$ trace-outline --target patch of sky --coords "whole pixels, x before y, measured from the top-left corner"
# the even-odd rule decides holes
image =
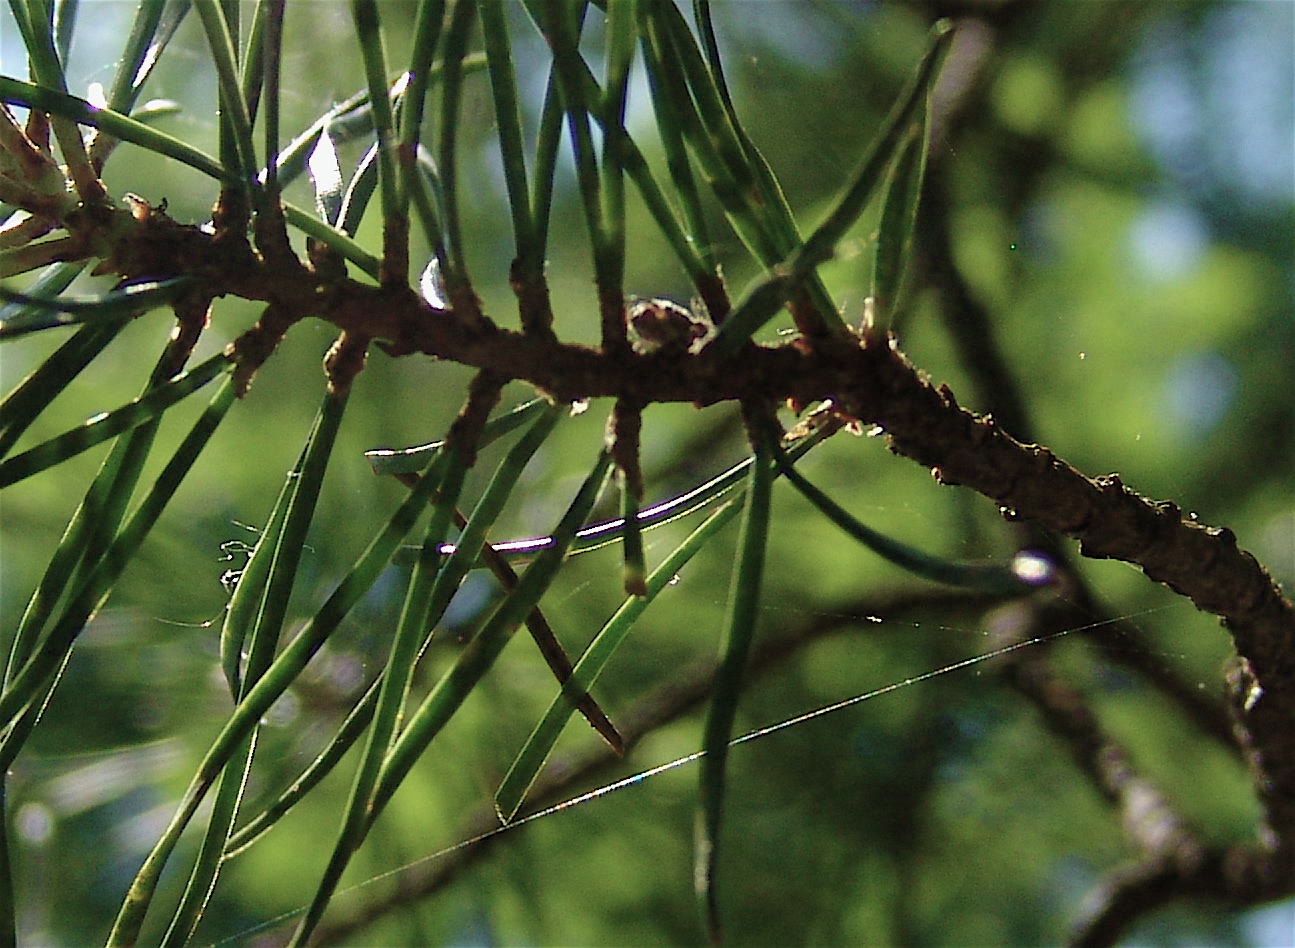
[[[69,90],[73,95],[86,96],[90,83],[98,83],[107,88],[112,84],[122,52],[124,38],[129,35],[131,24],[135,16],[135,5],[127,3],[98,4],[76,23],[67,69]]]
[[[14,21],[7,5],[0,12],[0,74],[23,80],[28,79],[27,59],[21,35]]]
[[[89,82],[111,83],[121,52],[122,40],[128,33],[136,10],[130,3],[96,4],[93,11],[94,29],[87,28],[89,17],[75,25],[69,59],[65,67],[68,80],[68,91],[75,95],[85,96]],[[26,54],[22,36],[6,4],[0,16],[0,73],[26,81],[29,77]]]
[[[508,13],[510,31],[514,41],[511,48],[518,91],[523,134],[527,144],[527,176],[534,174],[533,143],[537,135],[552,67],[551,53],[544,42],[529,39],[535,28],[519,5]],[[646,71],[637,52],[630,69],[624,124],[631,137],[646,151],[651,151],[649,143],[655,134],[655,121]],[[603,25],[601,17],[591,16],[586,17],[580,41],[586,60],[601,85],[603,79]],[[573,155],[570,146],[569,123],[564,123],[561,146],[558,153],[555,185],[561,197],[577,194]],[[483,143],[485,165],[494,187],[501,197],[506,196],[501,155],[495,138]],[[591,117],[590,126],[594,147],[600,154],[602,147],[602,129]]]
[[[1135,129],[1154,156],[1173,174],[1190,182],[1203,174],[1198,145],[1203,133],[1204,118],[1196,92],[1189,52],[1190,37],[1184,25],[1173,17],[1157,22],[1135,57],[1129,86],[1130,108]]]
[[[1133,257],[1145,274],[1157,281],[1170,281],[1187,275],[1193,270],[1207,249],[1211,239],[1210,227],[1203,213],[1192,204],[1171,198],[1148,201],[1132,224],[1129,237]]]
[[[1291,899],[1255,910],[1246,914],[1242,922],[1243,929],[1251,944],[1257,948],[1284,948],[1292,943],[1292,935],[1295,931],[1295,899]]]
[[[1212,155],[1218,174],[1246,199],[1257,202],[1290,201],[1295,197],[1295,99],[1291,94],[1295,63],[1295,3],[1247,3],[1221,6],[1210,14],[1203,31],[1209,39],[1204,67],[1204,91],[1210,107]]]
[[[1186,11],[1157,19],[1131,64],[1129,93],[1133,124],[1153,156],[1188,190],[1227,191],[1246,201],[1260,203],[1295,199],[1295,107],[1291,95],[1291,76],[1295,71],[1295,3],[1245,3],[1221,5],[1190,26]]]
[[[1291,97],[1291,76],[1295,74],[1295,3],[1242,3],[1222,5],[1199,16],[1172,8],[1150,28],[1130,64],[1128,89],[1131,122],[1149,153],[1167,174],[1159,194],[1145,203],[1127,235],[1133,260],[1151,280],[1169,281],[1185,277],[1196,267],[1214,235],[1208,217],[1224,206],[1265,217],[1295,200],[1295,97]]]
[[[1230,406],[1236,393],[1238,382],[1237,370],[1229,360],[1217,352],[1207,351],[1186,354],[1173,363],[1162,383],[1160,398],[1163,404],[1163,417],[1176,433],[1194,440],[1206,436],[1221,420]]]

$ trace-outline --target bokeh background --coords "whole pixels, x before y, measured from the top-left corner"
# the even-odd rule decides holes
[[[1294,3],[904,3],[738,0],[714,11],[738,110],[806,228],[826,212],[923,48],[926,26],[938,12],[966,16],[932,153],[932,209],[951,238],[951,263],[986,312],[1042,442],[1089,475],[1119,471],[1128,485],[1233,530],[1287,588],[1295,581],[1295,267]],[[1111,813],[1027,704],[985,663],[924,680],[746,744],[732,754],[722,899],[733,945],[1032,945],[1058,942],[1090,886],[1131,854]],[[25,944],[78,945],[101,940],[124,890],[229,707],[215,642],[230,569],[240,568],[318,406],[329,326],[298,324],[225,425],[106,609],[89,626],[41,727],[8,784]],[[435,855],[464,838],[556,687],[522,635],[409,779],[355,861],[333,918],[368,918],[347,944],[700,944],[690,884],[695,770],[685,765],[507,832],[426,899],[400,895],[446,860]],[[740,710],[739,728],[752,729],[941,668],[993,647],[994,613],[923,585],[853,544],[780,485],[761,636],[812,639],[757,670]],[[298,622],[324,598],[404,492],[370,473],[362,451],[434,441],[460,406],[468,370],[418,357],[394,361],[375,353],[355,391],[298,585]],[[1256,812],[1241,765],[1077,632],[1048,646],[1180,811],[1210,840],[1247,839]],[[838,436],[803,462],[809,476],[872,526],[944,556],[990,560],[1011,555],[1010,536],[990,501],[937,483],[875,438]],[[736,530],[696,558],[646,615],[596,689],[613,721],[662,706],[715,654]],[[310,761],[380,661],[397,618],[405,575],[394,566],[268,721],[250,796],[272,792]],[[307,902],[332,842],[350,776],[342,772],[226,871],[200,933],[201,943],[272,944],[282,930],[259,926]],[[1108,612],[1137,626],[1160,662],[1206,693],[1220,695],[1229,642],[1215,622],[1122,564],[1083,563]],[[94,451],[0,496],[0,626],[9,634],[100,457]],[[470,79],[463,126],[466,209],[474,282],[492,318],[515,324],[506,271],[513,250],[485,74]],[[364,85],[346,4],[295,0],[288,4],[284,130],[302,126]],[[652,406],[643,419],[649,497],[672,497],[745,456],[732,407]],[[520,537],[550,530],[599,448],[607,406],[597,404],[560,428],[533,463],[500,528]],[[139,320],[41,420],[31,443],[135,396],[170,326],[161,312]],[[559,336],[594,340],[598,310],[570,163],[560,168],[549,269]],[[1183,904],[1146,918],[1128,945],[1289,945],[1295,904],[1247,913]],[[160,66],[147,95],[180,106],[158,125],[213,152],[216,90],[204,39],[192,20]],[[574,557],[543,606],[569,650],[579,650],[622,601],[616,549]],[[943,278],[928,255],[899,328],[901,348],[970,407],[982,407],[929,285]],[[125,148],[105,176],[112,194],[136,193],[183,221],[205,221],[215,192],[206,178]],[[133,5],[99,0],[83,4],[69,74],[82,86],[109,82]],[[691,290],[631,190],[627,292],[688,299]],[[627,758],[568,786],[566,797],[693,752],[700,741],[697,707],[653,731]],[[484,573],[469,580],[428,656],[425,683],[450,662],[498,589]],[[871,257],[866,221],[822,271],[848,318],[857,322]],[[515,52],[531,129],[540,103],[548,56],[517,7]],[[11,388],[61,339],[10,341],[0,351],[2,383]],[[256,319],[253,307],[222,300],[198,356],[217,351]],[[758,271],[717,216],[712,233],[735,290]],[[660,167],[642,75],[631,90],[630,131]],[[414,5],[383,0],[392,63],[405,55]],[[25,76],[20,37],[0,13],[3,73]],[[597,751],[597,739],[576,720],[558,750],[577,758]],[[677,523],[650,534],[649,561],[667,553],[692,525]],[[163,433],[178,440],[200,404],[175,410]],[[311,206],[306,182],[288,198]],[[377,246],[371,221],[358,236]]]

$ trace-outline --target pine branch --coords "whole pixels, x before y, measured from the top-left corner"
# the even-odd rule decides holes
[[[776,399],[803,405],[828,398],[846,415],[883,427],[893,449],[931,469],[942,483],[964,485],[997,502],[1009,517],[1026,519],[1081,541],[1083,556],[1124,560],[1223,620],[1243,661],[1238,691],[1247,747],[1268,821],[1280,840],[1295,840],[1295,639],[1295,607],[1228,528],[1210,528],[1184,515],[1174,503],[1150,501],[1126,487],[1117,474],[1089,479],[1042,446],[1019,443],[993,420],[961,409],[948,386],[933,387],[893,345],[865,346],[853,339],[812,348],[791,344],[770,348],[748,344],[731,357],[716,357],[708,347],[694,353],[610,353],[506,330],[486,319],[478,328],[443,316],[406,287],[378,287],[300,267],[271,266],[245,241],[219,240],[195,227],[182,226],[158,212],[142,214],[136,209],[129,228],[107,221],[104,233],[118,235],[110,264],[124,277],[194,275],[202,293],[265,301],[292,322],[311,315],[357,337],[376,339],[392,357],[419,353],[472,366],[503,379],[527,381],[560,401],[613,396],[639,405],[678,401],[705,405],[727,400]],[[255,328],[234,344],[235,359],[259,363],[269,353]],[[1290,859],[1295,845],[1287,842],[1281,858]]]

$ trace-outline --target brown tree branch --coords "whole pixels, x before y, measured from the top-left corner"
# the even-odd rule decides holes
[[[891,449],[928,467],[942,483],[965,485],[998,503],[1009,517],[1025,519],[1080,541],[1084,556],[1122,559],[1224,620],[1241,659],[1233,682],[1238,741],[1246,753],[1266,820],[1261,846],[1249,851],[1238,876],[1234,858],[1220,861],[1264,899],[1295,891],[1295,608],[1228,528],[1207,528],[1182,514],[1172,502],[1153,502],[1124,487],[1117,474],[1091,480],[1040,446],[1018,442],[993,419],[962,410],[947,386],[935,387],[908,363],[892,342],[866,345],[855,339],[820,339],[772,348],[750,344],[727,358],[704,346],[697,353],[602,351],[502,329],[487,319],[465,321],[426,305],[409,287],[366,285],[333,270],[322,272],[262,256],[246,240],[246,227],[217,227],[216,234],[178,224],[160,213],[79,207],[64,223],[88,247],[102,248],[101,272],[115,272],[127,279],[192,276],[195,297],[232,295],[268,303],[263,321],[233,344],[244,384],[294,322],[309,316],[333,323],[347,340],[377,340],[392,357],[418,353],[475,367],[494,380],[525,380],[560,401],[610,396],[635,405],[682,400],[701,405],[728,400],[752,403],[782,398],[802,405],[829,398],[843,413],[885,429]],[[1184,885],[1201,876],[1183,872]],[[1241,891],[1232,883],[1219,892]]]
[[[1284,879],[1288,892],[1295,887],[1295,608],[1255,558],[1237,547],[1235,535],[1226,528],[1210,528],[1184,517],[1173,502],[1154,503],[1124,487],[1117,474],[1090,480],[1040,446],[1019,444],[987,417],[977,417],[960,408],[947,387],[934,388],[915,373],[898,352],[865,351],[875,383],[876,414],[859,416],[886,427],[893,449],[930,467],[943,483],[967,485],[999,503],[1009,517],[1022,517],[1081,541],[1081,552],[1088,557],[1120,559],[1139,566],[1150,578],[1191,599],[1201,609],[1222,617],[1241,659],[1237,689],[1239,740],[1248,755],[1271,838],[1272,871]]]
[[[1269,866],[1255,859],[1253,846],[1212,847],[1198,852],[1176,852],[1173,857],[1136,863],[1113,873],[1090,895],[1067,942],[1075,948],[1101,948],[1115,944],[1132,921],[1179,898],[1209,899],[1239,908],[1250,907],[1291,895],[1289,874],[1284,878],[1272,874]]]
[[[1112,946],[1138,916],[1150,906],[1124,897],[1123,881],[1155,879],[1165,901],[1181,893],[1182,881],[1191,878],[1205,858],[1207,848],[1197,832],[1186,824],[1152,780],[1140,773],[1126,747],[1103,728],[1085,696],[1054,669],[1049,649],[1018,650],[1006,657],[1006,675],[1011,684],[1041,712],[1045,726],[1068,749],[1073,760],[1103,798],[1118,811],[1124,833],[1138,854],[1133,864],[1112,872],[1090,895],[1072,934],[1072,943],[1094,948]],[[1012,642],[1038,637],[1062,623],[1052,605],[1034,600],[1005,605],[992,625],[1009,631]],[[1251,846],[1247,862],[1255,863],[1255,849]]]
[[[1203,842],[1185,826],[1156,786],[1136,772],[1124,749],[1100,728],[1080,693],[1053,671],[1046,651],[1014,653],[1008,661],[1009,676],[1018,689],[1039,709],[1053,734],[1064,743],[1097,790],[1122,812],[1125,832],[1141,856],[1133,866],[1115,871],[1094,890],[1072,936],[1076,944],[1112,945],[1134,919],[1157,903],[1183,895],[1201,895],[1197,870],[1210,857]],[[963,277],[954,255],[949,212],[952,184],[941,161],[929,168],[918,232],[926,279],[939,293],[938,313],[976,389],[976,402],[1019,438],[1037,440],[1029,406],[997,342],[994,322]],[[951,107],[937,110],[940,118],[934,137],[951,138],[949,125],[970,131],[994,122],[985,76],[994,58],[986,54],[1006,25],[1022,11],[997,10],[998,24],[974,20],[974,31],[965,25],[952,57],[961,68],[946,67],[939,95]],[[1085,631],[1090,638],[1125,646],[1111,651],[1114,660],[1132,667],[1162,693],[1173,700],[1203,732],[1235,749],[1233,726],[1220,702],[1190,685],[1164,663],[1150,658],[1154,651],[1138,645],[1142,634],[1125,623],[1097,622]],[[1016,523],[1020,546],[1039,549],[1054,559],[1065,596],[1077,607],[1060,614],[1057,603],[1024,602],[1009,608],[1023,613],[1024,635],[1034,636],[1074,624],[1074,612],[1101,613],[1098,598],[1056,535],[1032,522]],[[1016,218],[1037,196],[1038,187],[1056,160],[1055,144],[1048,138],[1004,147],[1011,158],[1011,170],[1003,182],[1008,215]],[[1235,852],[1231,861],[1261,868],[1269,859],[1267,850],[1251,846]],[[1093,62],[1086,62],[1066,78],[1071,95],[1091,85]],[[1220,885],[1213,894],[1220,899],[1229,899],[1229,889]],[[1104,74],[1110,64],[1102,64],[1096,74]]]

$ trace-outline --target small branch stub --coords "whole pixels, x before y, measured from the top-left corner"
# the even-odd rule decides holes
[[[324,366],[328,381],[328,389],[331,395],[340,395],[348,392],[355,377],[364,369],[370,337],[343,331],[336,339],[324,358]]]

